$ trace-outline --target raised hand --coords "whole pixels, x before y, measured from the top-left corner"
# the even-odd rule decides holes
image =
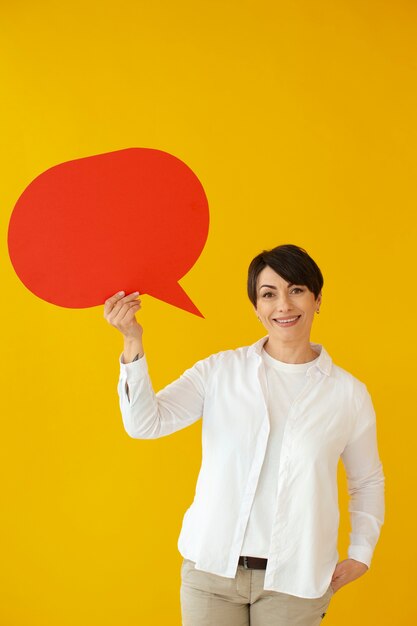
[[[121,332],[124,338],[124,362],[128,364],[138,353],[141,357],[143,353],[142,339],[143,329],[136,319],[135,315],[141,309],[141,302],[137,291],[126,296],[123,292],[119,292],[106,300],[104,307],[104,317],[107,321],[111,325]]]

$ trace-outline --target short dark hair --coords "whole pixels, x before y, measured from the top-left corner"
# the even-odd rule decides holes
[[[251,262],[248,271],[247,291],[250,300],[255,307],[257,303],[257,280],[260,273],[265,267],[269,266],[285,280],[292,284],[300,285],[304,285],[314,294],[316,299],[319,295],[324,283],[323,277],[319,267],[303,248],[292,244],[285,244],[274,248],[268,251],[266,250],[257,255]]]

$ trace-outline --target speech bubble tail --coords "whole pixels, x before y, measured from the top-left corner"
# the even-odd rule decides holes
[[[158,284],[157,290],[156,288],[154,293],[147,288],[146,293],[158,299],[194,314],[204,319],[204,317],[192,301],[184,290],[178,283],[174,282],[167,285]]]

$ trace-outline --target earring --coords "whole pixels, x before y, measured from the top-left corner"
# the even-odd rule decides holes
[[[319,308],[318,310],[317,308],[316,313],[319,314],[320,312]]]

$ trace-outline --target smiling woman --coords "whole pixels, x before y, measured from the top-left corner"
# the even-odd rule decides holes
[[[221,352],[196,363],[177,380],[155,394],[150,380],[142,342],[142,328],[135,316],[141,307],[137,292],[126,296],[122,291],[105,302],[105,318],[124,335],[124,352],[120,361],[119,398],[125,429],[131,437],[148,439],[166,436],[203,418],[203,458],[193,503],[185,515],[178,546],[183,557],[181,595],[183,626],[260,626],[279,625],[318,626],[336,590],[367,572],[384,517],[384,478],[377,450],[375,415],[366,386],[333,362],[323,346],[310,343],[311,328],[322,301],[323,278],[320,269],[304,249],[286,244],[259,254],[250,264],[248,275],[248,296],[268,335],[251,346]],[[338,520],[337,465],[342,458],[349,483],[352,534],[347,559],[337,562]]]
[[[302,363],[310,361],[318,355],[310,347],[310,337],[314,314],[319,312],[322,299],[323,276],[318,266],[305,251],[294,245],[283,245],[268,252],[264,252],[253,259],[248,271],[248,294],[259,320],[262,322],[269,334],[269,338],[264,348],[273,357],[284,362]]]

